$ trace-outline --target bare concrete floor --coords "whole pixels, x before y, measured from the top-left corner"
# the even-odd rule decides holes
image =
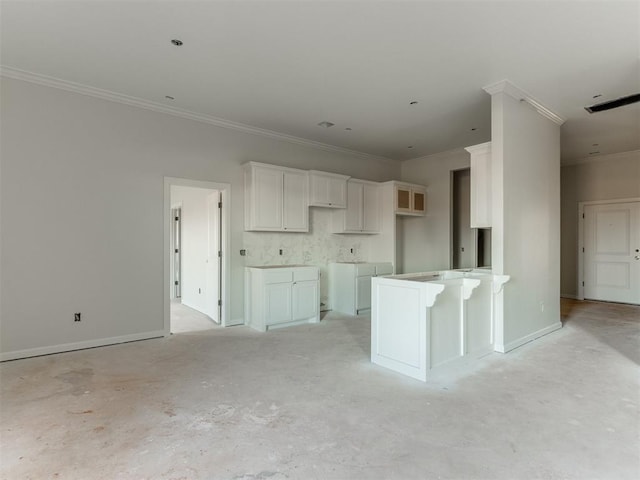
[[[16,361],[1,364],[1,479],[18,479],[415,479],[634,479],[640,476],[639,436],[639,357],[640,307],[563,301],[565,328],[505,355],[491,354],[476,368],[423,384],[369,363],[369,319],[328,315],[320,325],[293,327],[264,334],[237,327]]]

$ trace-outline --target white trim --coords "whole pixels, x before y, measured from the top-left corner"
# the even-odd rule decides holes
[[[584,246],[584,206],[611,204],[622,203],[640,202],[640,197],[632,197],[629,198],[589,201],[578,202],[578,261],[577,290],[578,294],[576,297],[577,300],[584,300],[584,288],[583,284],[584,278],[584,253],[582,250]]]
[[[508,80],[505,79],[483,87],[484,90],[491,95],[499,93],[504,93],[519,101],[524,102],[530,105],[540,114],[558,125],[561,125],[567,120],[562,117],[544,105],[532,95],[516,86]]]
[[[520,338],[505,345],[495,344],[495,351],[502,353],[506,353],[525,344],[545,335],[562,328],[562,324],[559,320],[558,322],[532,333]]]
[[[462,155],[467,153],[464,147],[458,147],[453,149],[441,152],[438,152],[408,159],[400,161],[401,163],[411,161],[421,161],[436,158],[445,158],[457,156]]]
[[[609,154],[603,154],[580,158],[567,160],[563,160],[561,167],[572,166],[582,164],[598,162],[613,161],[619,160],[620,158],[635,154],[640,158],[640,150],[630,150],[632,151],[621,152]]]
[[[231,228],[230,217],[231,207],[230,203],[231,195],[231,184],[187,179],[172,177],[164,177],[163,236],[163,256],[164,262],[163,285],[163,299],[164,335],[170,335],[170,262],[171,258],[170,251],[170,235],[171,227],[170,223],[171,211],[171,185],[217,190],[221,193],[222,201],[222,243],[221,247],[222,255],[222,291],[221,326],[228,326],[237,324],[229,321],[230,309],[230,282],[231,236],[230,232]]]
[[[82,341],[64,344],[20,350],[0,353],[0,362],[25,358],[66,352],[111,345],[135,341],[145,340],[155,338],[161,338],[165,336],[165,332],[161,330],[107,338]]]
[[[0,76],[68,91],[105,100],[192,120],[246,133],[284,141],[295,144],[332,152],[342,153],[362,158],[379,161],[396,165],[398,161],[390,158],[374,155],[303,138],[224,119],[210,115],[190,111],[150,101],[137,97],[130,96],[57,78],[26,71],[3,65],[0,65]]]
[[[463,148],[465,150],[471,154],[480,154],[491,153],[491,141]]]

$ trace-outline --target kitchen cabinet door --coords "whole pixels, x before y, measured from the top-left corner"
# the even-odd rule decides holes
[[[421,216],[426,214],[426,187],[418,185],[394,182],[395,204],[394,208],[397,215],[404,215]]]
[[[344,228],[345,232],[360,232],[363,227],[363,194],[364,184],[357,182],[348,182],[347,191],[347,207],[345,215]]]
[[[471,188],[470,197],[470,224],[471,228],[488,228],[492,226],[491,209],[492,211],[492,169],[491,142],[482,144],[465,148],[470,154]]]
[[[367,184],[363,184],[362,207],[362,232],[377,233],[380,229],[380,214],[379,189],[377,185]]]
[[[360,312],[362,310],[371,309],[371,276],[361,276],[356,278],[356,312]]]
[[[309,171],[309,192],[310,198],[309,205],[313,206],[333,208],[346,208],[347,202],[346,198],[347,182],[348,176],[316,171]]]
[[[308,232],[308,195],[306,174],[294,172],[286,171],[283,174],[283,230],[288,231]]]
[[[284,323],[292,321],[292,283],[279,283],[277,284],[269,284],[265,285],[265,319],[267,325],[280,323]]]
[[[293,321],[299,320],[312,317],[317,314],[319,309],[318,286],[318,280],[310,281],[294,282],[292,288],[292,317]]]
[[[251,228],[255,229],[278,230],[282,228],[283,220],[283,176],[281,171],[268,168],[253,167],[252,176],[252,188],[253,188],[251,201],[252,217]]]
[[[334,212],[333,221],[333,233],[349,233],[368,234],[379,233],[380,227],[380,203],[379,184],[375,182],[371,182],[363,180],[351,179],[347,182],[347,208],[344,210],[338,210]]]
[[[245,167],[245,231],[277,231],[308,232],[308,180],[306,171],[253,162],[249,162]]]

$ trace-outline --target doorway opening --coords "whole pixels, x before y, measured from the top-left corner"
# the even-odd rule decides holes
[[[471,228],[471,171],[469,167],[465,169],[451,171],[451,269],[482,268],[491,267],[491,228]]]
[[[477,233],[475,229],[470,228],[470,168],[452,171],[452,213],[451,217],[452,227],[452,231],[451,266],[453,269],[472,268],[476,266],[476,253]]]
[[[165,178],[165,319],[165,334],[201,331],[228,325],[228,262],[227,247],[229,243],[229,229],[228,200],[231,187],[227,184],[172,178]]]

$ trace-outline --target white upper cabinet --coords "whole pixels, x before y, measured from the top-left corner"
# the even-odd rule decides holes
[[[308,180],[306,171],[251,162],[245,165],[245,230],[262,231],[308,232]]]
[[[288,231],[308,232],[308,184],[307,173],[303,171],[287,171],[283,172],[284,183],[283,188],[283,230]]]
[[[369,234],[378,233],[380,229],[380,202],[379,183],[353,179],[347,181],[347,209],[334,212],[333,223],[333,233],[352,233]]]
[[[347,204],[347,181],[350,176],[312,170],[309,173],[309,186],[310,198],[309,205],[312,206],[334,208],[346,208]]]
[[[423,216],[426,212],[426,187],[419,185],[411,184],[403,182],[394,182],[394,209],[396,214],[401,215]]]
[[[492,211],[492,188],[491,183],[492,181],[491,142],[485,143],[465,148],[470,154],[471,177],[470,194],[470,228],[487,228],[492,226],[491,209]]]

